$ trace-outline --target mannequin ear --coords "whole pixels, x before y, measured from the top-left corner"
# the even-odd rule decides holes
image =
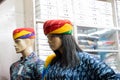
[[[34,39],[28,39],[30,38],[26,39],[25,40],[26,44],[29,46],[33,46],[34,44]]]

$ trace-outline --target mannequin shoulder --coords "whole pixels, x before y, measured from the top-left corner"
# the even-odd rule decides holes
[[[55,59],[56,55],[57,54],[53,53],[49,55],[48,55],[45,61],[45,67],[46,67],[50,64],[54,57]]]

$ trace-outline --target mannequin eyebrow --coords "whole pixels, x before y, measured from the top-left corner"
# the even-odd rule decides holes
[[[16,43],[20,42],[20,39],[16,39],[15,41]]]

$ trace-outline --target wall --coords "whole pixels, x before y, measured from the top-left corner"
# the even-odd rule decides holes
[[[25,27],[34,27],[34,18],[35,20],[34,15],[34,5],[33,5],[35,0],[24,0],[24,19],[25,23],[24,21]]]
[[[27,14],[24,12],[26,11],[27,13],[27,10],[28,4],[26,8],[24,7],[25,5],[27,2],[26,3],[23,1],[27,1],[25,0],[6,0],[1,4],[0,5],[0,80],[10,80],[9,75],[9,69],[11,64],[19,59],[21,55],[20,54],[16,54],[14,47],[14,42],[12,36],[12,31],[17,27],[25,27],[26,25],[29,26],[33,26],[33,22],[32,24],[33,19],[32,17],[34,16],[29,16],[33,14],[31,14],[27,17],[24,15],[27,15],[28,15],[29,11],[32,11],[30,10],[29,10]],[[29,20],[28,17],[29,19],[30,17],[31,21],[29,25],[29,21],[28,23]],[[29,1],[29,3],[33,1],[32,0],[26,0]],[[30,7],[29,7],[29,9],[32,9]],[[26,21],[24,20],[28,20],[27,21]]]

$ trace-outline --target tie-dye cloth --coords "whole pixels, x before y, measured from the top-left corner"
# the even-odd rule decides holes
[[[22,58],[16,62],[12,64],[12,66],[10,68],[10,74],[11,80],[41,80],[41,74],[43,67],[44,62],[43,61],[39,59],[40,58],[36,56],[35,53],[31,53],[31,55],[25,58]]]
[[[33,39],[35,38],[35,33],[33,28],[25,27],[27,28],[18,28],[13,31],[13,39],[24,39],[28,38]]]
[[[45,35],[50,34],[72,34],[72,30],[73,28],[72,23],[68,20],[61,20],[57,19],[59,20],[47,20],[44,24],[43,26],[44,32]]]
[[[83,52],[80,52],[78,55],[80,59],[80,64],[75,66],[76,67],[71,68],[67,67],[61,67],[60,64],[59,60],[58,62],[57,62],[53,65],[52,66],[48,65],[48,69],[47,67],[43,72],[44,72],[44,79],[49,80],[120,80],[120,78],[117,78],[115,72],[107,65],[103,62],[102,62],[99,60],[95,58],[94,58],[87,53]]]

